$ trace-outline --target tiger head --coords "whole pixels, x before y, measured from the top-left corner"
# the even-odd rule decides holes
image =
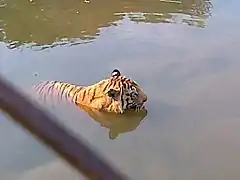
[[[140,111],[145,109],[144,103],[147,101],[147,96],[143,91],[139,84],[138,85],[135,81],[131,79],[121,75],[120,71],[118,69],[114,69],[111,74],[111,76],[109,79],[109,89],[107,93],[109,97],[113,98],[115,101],[119,101],[119,109],[120,107],[122,113],[125,111],[131,110],[139,112]]]

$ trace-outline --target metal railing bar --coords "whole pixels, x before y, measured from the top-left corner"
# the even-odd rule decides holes
[[[128,180],[127,176],[119,172],[111,166],[105,161],[95,152],[87,146],[85,144],[79,137],[77,138],[75,137],[58,124],[54,117],[46,114],[44,111],[37,107],[22,94],[16,90],[13,85],[7,82],[0,77],[0,108],[7,114],[16,122],[33,134],[36,137],[42,141],[74,167],[86,177],[91,180]]]

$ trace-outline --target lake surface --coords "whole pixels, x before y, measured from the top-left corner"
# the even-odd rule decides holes
[[[142,121],[139,117],[108,117],[95,120],[84,111],[74,106],[58,103],[54,105],[50,102],[41,104],[48,111],[58,117],[60,121],[72,131],[83,138],[105,158],[133,180],[238,180],[240,176],[240,59],[239,51],[240,43],[240,19],[238,10],[240,5],[238,0],[223,1],[189,0],[174,1],[140,0],[114,0],[110,1],[102,0],[86,2],[82,0],[73,0],[69,1],[61,0],[52,1],[42,0],[25,1],[21,0],[0,0],[0,74],[12,83],[24,93],[28,94],[31,86],[43,80],[59,80],[86,85],[94,83],[109,75],[114,68],[119,68],[123,74],[136,80],[143,88],[148,95],[147,107],[149,112]],[[12,122],[5,114],[0,113],[0,180],[56,180],[83,179],[80,175],[22,128]]]

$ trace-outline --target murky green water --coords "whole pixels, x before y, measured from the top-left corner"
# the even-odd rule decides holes
[[[119,68],[124,74],[133,78],[140,83],[148,95],[148,114],[141,122],[139,117],[119,118],[106,117],[95,120],[82,110],[72,106],[45,104],[48,110],[58,116],[63,123],[78,135],[83,137],[108,160],[134,180],[227,180],[237,180],[240,176],[240,109],[240,62],[239,58],[240,36],[240,20],[238,11],[240,4],[237,0],[224,1],[186,0],[177,1],[137,0],[114,0],[110,1],[102,0],[94,0],[87,3],[82,0],[62,1],[33,0],[33,2],[21,0],[0,0],[0,65],[1,74],[27,94],[31,86],[43,80],[62,80],[80,84],[91,84],[109,75],[113,68]],[[10,121],[4,114],[0,114],[0,174],[1,180],[38,180],[42,179],[51,180],[56,179],[60,180],[79,179],[80,176],[24,130]]]

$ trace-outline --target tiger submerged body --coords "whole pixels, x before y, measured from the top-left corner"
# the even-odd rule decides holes
[[[125,111],[132,110],[138,112],[145,108],[144,104],[147,100],[147,96],[136,82],[126,77],[121,75],[120,70],[114,69],[110,77],[102,80],[92,85],[86,86],[81,86],[65,82],[57,81],[46,81],[34,86],[38,93],[42,94],[44,93],[49,95],[53,93],[54,94],[58,94],[61,98],[65,97],[66,98],[77,105],[84,105],[96,109],[100,111],[112,112],[120,114],[124,113]]]

